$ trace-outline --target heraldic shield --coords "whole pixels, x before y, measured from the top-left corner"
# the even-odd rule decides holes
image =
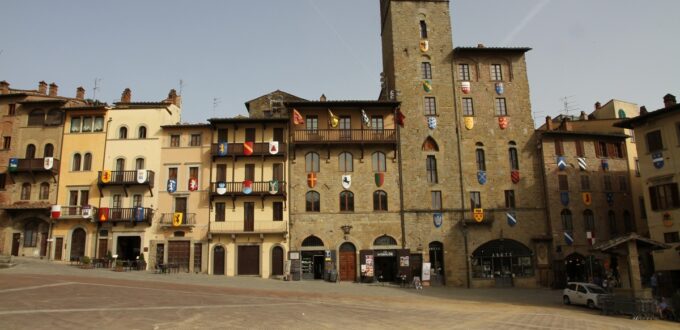
[[[252,188],[253,182],[250,180],[244,180],[242,184],[243,187],[242,188],[243,193],[247,195],[252,193]]]
[[[583,192],[582,195],[583,203],[587,206],[591,205],[592,201],[592,197],[590,192]]]
[[[461,89],[464,94],[469,94],[471,91],[471,87],[470,82],[466,81],[462,81],[464,82],[461,82]]]
[[[176,180],[170,179],[167,182],[167,190],[169,193],[173,193],[175,192],[177,188],[177,184]]]
[[[495,84],[495,90],[498,95],[502,95],[504,92],[504,86],[502,82],[500,82]]]
[[[316,173],[312,172],[307,174],[307,183],[309,188],[313,188],[315,187],[317,182],[317,178]]]
[[[509,123],[509,118],[506,116],[500,116],[502,117],[498,117],[498,122],[499,126],[501,129],[505,129],[508,127]]]
[[[568,206],[569,202],[569,193],[567,192],[561,192],[560,195],[560,199],[561,203],[565,206]]]
[[[421,52],[427,52],[429,49],[429,44],[428,40],[421,40],[419,43],[419,47]]]
[[[520,181],[520,174],[518,170],[512,170],[511,173],[511,181],[516,184]]]
[[[467,130],[469,130],[473,129],[474,125],[474,117],[464,117],[464,125]]]
[[[342,175],[342,185],[344,189],[348,189],[350,188],[352,179],[351,180],[351,175]]]
[[[273,180],[269,181],[269,193],[273,195],[278,193],[279,189],[279,181],[277,180]]]
[[[243,145],[243,154],[246,155],[252,155],[254,150],[254,143],[252,142],[244,142]]]
[[[227,191],[227,186],[226,182],[222,181],[216,183],[216,192],[220,195],[224,195]]]
[[[384,183],[384,172],[377,172],[379,173],[375,173],[375,183],[377,187],[381,187]]]
[[[654,167],[658,169],[659,169],[663,168],[664,164],[664,160],[663,155],[661,152],[656,152],[651,154],[652,159]]]
[[[277,141],[270,141],[269,144],[269,153],[273,155],[274,155],[278,154],[279,150],[279,142]]]
[[[487,176],[485,171],[478,171],[477,174],[477,178],[479,183],[483,185],[487,182]]]

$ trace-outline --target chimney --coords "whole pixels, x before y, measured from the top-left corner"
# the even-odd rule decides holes
[[[81,86],[77,88],[76,93],[76,99],[78,99],[83,100],[85,96],[85,89]]]
[[[677,104],[675,95],[670,94],[666,94],[663,99],[665,108],[666,107],[669,107]]]
[[[597,110],[601,108],[601,104],[599,101],[595,103],[594,106],[595,110]]]
[[[561,122],[560,127],[559,129],[565,131],[572,131],[572,125],[570,121],[569,117],[564,117]]]
[[[9,88],[10,84],[7,82],[3,80],[4,81],[0,81],[0,94],[9,94]]]
[[[551,116],[546,116],[546,130],[551,131],[554,129],[553,124],[553,122]]]
[[[128,88],[126,88],[123,92],[121,96],[120,102],[123,103],[130,103],[131,101],[131,90]]]
[[[477,48],[485,48],[485,45],[481,43],[480,42],[477,46]]]
[[[648,111],[645,106],[641,106],[640,108],[639,115],[644,115],[648,114]]]
[[[171,89],[168,95],[168,97],[165,101],[174,105],[181,107],[181,96],[177,95],[177,93],[175,89]]]
[[[580,113],[579,120],[588,120],[588,117],[586,113],[584,112],[586,111],[581,111]],[[596,102],[596,106],[600,103],[598,102],[597,104]]]
[[[49,85],[49,96],[54,97],[58,96],[58,84],[57,86],[54,82]]]
[[[39,84],[38,89],[38,93],[41,94],[46,95],[47,93],[47,83],[44,81],[40,81]]]
[[[326,102],[327,98],[326,98],[325,94],[323,94],[321,95],[319,100],[322,102]]]

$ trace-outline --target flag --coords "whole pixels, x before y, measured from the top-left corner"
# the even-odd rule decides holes
[[[405,115],[401,112],[400,108],[397,109],[396,120],[398,125],[403,128],[404,126],[405,119]]]
[[[339,117],[333,114],[331,110],[329,109],[328,108],[329,120],[329,124],[332,128],[336,128],[338,126],[339,122]]]
[[[369,118],[365,112],[363,108],[361,111],[362,120],[364,124],[365,125],[369,128],[371,127],[371,123]]]
[[[510,227],[515,226],[517,223],[516,216],[514,212],[506,212],[507,222]]]
[[[249,156],[247,155],[252,155],[254,150],[254,143],[252,142],[244,142],[243,145],[243,151],[244,155]]]
[[[587,231],[586,234],[587,241],[588,241],[590,245],[594,245],[596,240],[592,231]]]
[[[302,116],[297,110],[298,109],[293,109],[293,123],[296,125],[302,125],[304,124],[304,120]]]
[[[572,245],[574,241],[573,237],[569,233],[565,231],[564,233],[565,243],[568,245]]]

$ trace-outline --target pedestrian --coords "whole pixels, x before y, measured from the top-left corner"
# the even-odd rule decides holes
[[[652,290],[652,296],[655,297],[658,295],[658,281],[657,274],[655,273],[651,276],[650,281],[650,286]]]
[[[607,292],[609,292],[608,285],[608,281],[606,277],[604,280],[603,278],[602,284],[602,288]]]

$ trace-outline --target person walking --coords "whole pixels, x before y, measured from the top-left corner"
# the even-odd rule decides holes
[[[653,297],[657,297],[658,293],[658,281],[657,274],[655,273],[651,276],[650,281],[650,286],[652,290],[652,295]]]

